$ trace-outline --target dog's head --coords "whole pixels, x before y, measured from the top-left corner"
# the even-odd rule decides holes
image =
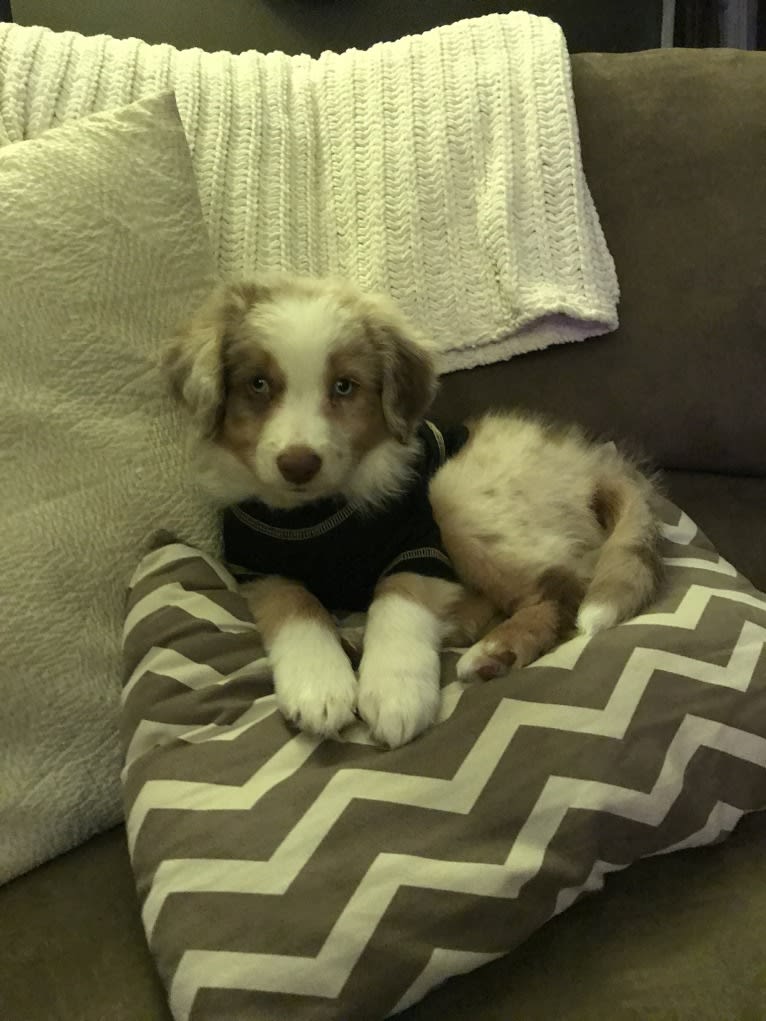
[[[208,450],[207,465],[216,477],[215,486],[224,502],[254,497],[274,507],[288,507],[339,494],[363,502],[375,502],[400,484],[413,449],[413,434],[435,394],[436,376],[428,344],[385,297],[363,294],[347,282],[271,274],[248,281],[221,285],[167,348],[163,366],[176,396],[189,411]]]

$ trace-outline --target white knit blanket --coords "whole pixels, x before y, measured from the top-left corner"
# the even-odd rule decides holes
[[[217,54],[0,24],[0,142],[32,138],[57,124],[168,89],[174,90],[192,152],[204,213],[221,272],[230,276],[269,266],[348,276],[366,288],[385,290],[434,338],[443,354],[442,371],[495,362],[528,350],[609,332],[617,326],[617,279],[582,168],[568,57],[562,33],[552,21],[518,12],[469,20],[362,52],[291,57],[278,53]]]

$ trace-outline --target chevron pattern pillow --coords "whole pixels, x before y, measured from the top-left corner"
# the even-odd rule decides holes
[[[376,1019],[401,1011],[447,978],[505,954],[584,893],[601,888],[605,874],[647,856],[711,842],[730,832],[743,814],[766,806],[766,599],[721,558],[684,513],[664,503],[665,551],[670,584],[651,612],[592,639],[573,638],[532,666],[481,686],[463,688],[454,677],[454,654],[446,654],[443,708],[440,723],[408,747],[386,752],[372,746],[361,724],[341,742],[323,742],[289,730],[275,707],[267,663],[233,579],[216,561],[185,545],[170,543],[147,555],[134,574],[125,626],[126,681],[121,722],[126,760],[123,776],[130,848],[147,936],[178,1021],[226,1018]]]

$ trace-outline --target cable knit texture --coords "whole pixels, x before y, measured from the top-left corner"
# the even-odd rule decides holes
[[[361,52],[325,53],[318,59],[274,53],[213,53],[0,24],[0,143],[32,138],[55,125],[169,89],[174,90],[192,153],[205,218],[222,274],[236,275],[267,267],[351,277],[364,288],[387,291],[438,342],[444,372],[505,359],[524,351],[610,332],[617,326],[617,280],[582,168],[568,57],[561,29],[548,19],[516,12],[468,20]]]

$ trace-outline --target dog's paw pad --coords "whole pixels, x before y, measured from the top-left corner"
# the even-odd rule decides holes
[[[382,680],[363,673],[361,678],[358,705],[360,715],[369,726],[373,739],[380,745],[393,749],[408,743],[434,723],[438,713],[441,697],[437,681],[433,683],[420,678],[387,674]]]
[[[457,664],[457,675],[460,681],[467,682],[479,680],[488,681],[507,673],[515,664],[516,657],[512,651],[503,652],[502,657],[496,650],[484,647],[481,643],[477,643],[461,656]]]
[[[475,668],[475,672],[478,678],[484,681],[491,680],[501,674],[504,669],[503,664],[495,660],[488,660]]]
[[[347,690],[334,693],[327,692],[317,693],[306,693],[295,705],[283,705],[282,710],[286,719],[297,728],[320,737],[335,737],[355,720],[355,693]]]
[[[342,650],[338,647],[338,654],[322,667],[319,663],[310,664],[297,662],[281,665],[275,671],[275,689],[280,710],[288,722],[299,729],[321,737],[336,737],[341,731],[354,722],[357,696],[357,684],[355,676]]]

